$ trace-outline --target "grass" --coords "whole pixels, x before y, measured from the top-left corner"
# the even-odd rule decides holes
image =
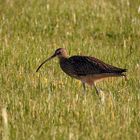
[[[40,1],[33,0],[29,1],[23,0],[7,0],[5,1],[0,1],[0,90],[0,110],[5,110],[4,115],[0,112],[0,139],[7,140],[43,140],[47,139],[66,140],[86,140],[91,139],[102,140],[114,140],[123,139],[131,140],[133,139],[138,140],[140,137],[140,78],[139,74],[140,72],[140,25],[139,0],[132,1],[126,0],[117,1],[111,0],[69,0],[38,0]],[[57,60],[52,60],[41,69],[39,73],[35,73],[36,69],[41,62],[52,54],[58,47],[63,47],[67,49],[70,55],[81,54],[94,56],[111,64],[128,69],[128,82],[121,78],[112,79],[98,84],[98,87],[102,88],[105,94],[105,104],[102,105],[95,93],[95,91],[88,87],[86,96],[82,96],[82,87],[80,82],[72,79],[64,74],[60,69]],[[8,124],[3,123],[8,119]]]

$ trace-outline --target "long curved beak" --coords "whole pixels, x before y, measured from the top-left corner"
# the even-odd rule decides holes
[[[41,65],[37,68],[36,72],[40,71],[39,70],[42,66],[44,64],[48,61],[57,56],[55,55],[57,54],[53,54],[53,55],[40,64]]]

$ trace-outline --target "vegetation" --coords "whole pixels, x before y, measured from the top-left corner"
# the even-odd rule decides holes
[[[0,88],[0,139],[11,140],[43,140],[47,139],[60,140],[86,140],[90,139],[103,140],[136,140],[140,139],[140,62],[140,13],[139,0],[120,0],[118,1],[112,0],[35,0],[25,1],[27,0],[1,0],[0,3]],[[58,47],[63,47],[67,49],[70,55],[79,54],[94,56],[108,63],[124,68],[128,68],[128,82],[121,78],[111,79],[98,84],[97,86],[103,90],[105,95],[105,103],[101,104],[99,99],[95,93],[94,89],[87,87],[87,94],[83,97],[81,83],[65,75],[61,70],[56,59],[49,62],[37,73],[35,71],[41,62],[52,54]],[[6,123],[6,118],[9,121]]]

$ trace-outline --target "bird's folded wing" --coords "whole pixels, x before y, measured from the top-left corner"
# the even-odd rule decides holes
[[[110,73],[121,73],[127,71],[124,69],[118,68],[111,65],[107,64],[102,61],[98,59],[93,57],[83,56],[73,56],[69,58],[69,61],[73,67],[74,70],[77,75],[81,76],[95,74]]]

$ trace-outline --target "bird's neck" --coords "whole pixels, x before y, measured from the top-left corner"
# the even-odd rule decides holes
[[[59,57],[59,59],[60,63],[65,61],[69,58],[66,56],[64,57]]]

